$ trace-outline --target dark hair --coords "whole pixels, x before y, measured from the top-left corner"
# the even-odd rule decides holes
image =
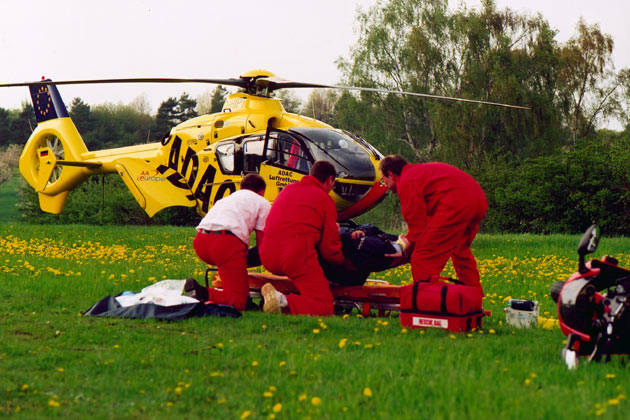
[[[242,190],[243,189],[249,190],[257,193],[266,189],[266,183],[264,179],[260,175],[251,173],[253,174],[249,174],[242,178],[240,185]]]
[[[400,175],[404,166],[409,163],[401,156],[397,155],[388,155],[379,162],[379,168],[384,176],[390,176],[392,173],[400,177]]]
[[[315,162],[311,168],[309,174],[317,179],[322,183],[326,182],[330,177],[336,178],[337,173],[335,168],[330,162],[321,160]]]

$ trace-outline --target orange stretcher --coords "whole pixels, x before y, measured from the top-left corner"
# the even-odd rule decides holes
[[[356,309],[365,317],[373,315],[381,316],[388,316],[391,311],[399,311],[400,303],[400,286],[381,280],[367,280],[363,286],[346,286],[331,284],[330,288],[334,298],[335,313],[349,313]],[[284,294],[291,293],[299,293],[288,277],[269,274],[255,273],[249,273],[249,282],[250,298],[257,299],[262,297],[260,290],[265,283],[272,283],[276,290]],[[209,273],[214,272],[211,282],[212,287],[221,288],[221,281],[215,268],[208,268],[205,275],[206,287],[210,284]]]

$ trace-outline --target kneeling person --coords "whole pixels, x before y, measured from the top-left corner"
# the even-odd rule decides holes
[[[259,247],[263,240],[263,230],[271,206],[264,196],[266,184],[263,178],[256,174],[249,174],[241,180],[241,189],[216,202],[196,228],[198,232],[193,242],[193,246],[199,258],[208,264],[216,265],[222,282],[222,290],[210,288],[208,292],[208,299],[214,303],[230,305],[239,310],[245,310],[249,293],[249,286],[247,268],[247,254],[250,236],[252,231],[256,231],[256,242]]]
[[[265,300],[263,311],[273,313],[284,312],[294,314],[317,315],[333,315],[333,297],[326,278],[318,261],[318,256],[336,265],[345,264],[337,224],[337,211],[334,201],[329,195],[335,180],[336,170],[330,162],[318,161],[313,164],[309,175],[304,177],[301,181],[289,185],[280,192],[271,209],[265,228],[265,240],[259,248],[260,258],[265,268],[275,274],[288,276],[301,294],[283,295],[275,290],[271,283],[265,284],[261,291]]]

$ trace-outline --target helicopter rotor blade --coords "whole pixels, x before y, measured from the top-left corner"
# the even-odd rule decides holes
[[[58,85],[103,84],[132,83],[202,83],[235,86],[248,90],[254,86],[260,89],[266,89],[270,92],[285,88],[323,88],[349,90],[396,94],[459,102],[472,103],[518,109],[531,110],[530,107],[478,100],[422,93],[374,88],[296,82],[276,77],[266,77],[248,78],[243,77],[239,78],[219,79],[191,78],[126,78],[71,80],[54,81],[46,80],[16,83],[0,84],[0,87],[12,87],[53,84]]]
[[[212,79],[190,78],[122,78],[118,79],[97,79],[75,80],[65,80],[59,81],[43,80],[31,82],[0,84],[0,87],[12,87],[38,85],[49,85],[47,84],[64,85],[95,84],[141,83],[200,83],[217,84],[235,86],[244,88],[252,84],[248,80],[240,78],[236,79],[232,78],[228,79]]]
[[[486,101],[462,98],[438,95],[419,93],[416,92],[400,91],[391,90],[375,88],[357,87],[349,86],[341,86],[329,85],[328,88],[374,92],[379,93],[387,93],[420,97],[461,102],[481,104],[495,106],[527,110],[531,110],[531,108],[523,106]]]
[[[288,88],[324,88],[348,90],[366,91],[380,93],[387,93],[412,96],[469,103],[473,103],[518,109],[531,110],[529,107],[493,102],[446,96],[404,91],[397,91],[384,89],[348,86],[318,84],[314,83],[308,83],[296,82],[276,77],[261,77],[256,80],[256,87],[266,87],[269,91],[273,91],[277,89]]]

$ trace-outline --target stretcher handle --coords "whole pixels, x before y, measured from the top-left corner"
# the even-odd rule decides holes
[[[213,266],[209,266],[211,267],[206,268],[205,273],[205,284],[206,288],[209,288],[209,283],[208,274],[211,272],[216,272],[217,270],[217,268]]]

